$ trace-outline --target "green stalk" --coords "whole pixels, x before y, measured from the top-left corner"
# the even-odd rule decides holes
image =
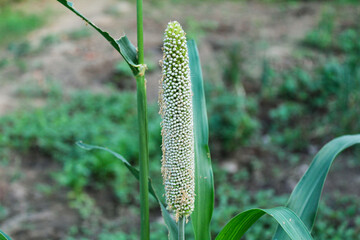
[[[143,35],[143,15],[142,4],[142,0],[137,0],[137,32],[138,50],[138,56],[139,64],[144,64],[144,54]]]
[[[186,217],[180,217],[178,221],[178,240],[185,240],[185,227]]]
[[[143,21],[142,0],[137,0],[137,32],[138,52],[138,56],[139,64],[142,69],[136,77],[137,87],[137,97],[138,113],[139,135],[139,143],[140,145],[139,150],[140,172],[140,197],[141,219],[141,240],[150,240],[149,212],[148,182],[149,174],[149,165],[148,142],[148,130],[147,109],[146,86],[145,76],[144,61],[143,29]]]
[[[140,197],[141,219],[141,240],[149,240],[150,229],[149,226],[149,208],[148,185],[149,172],[148,153],[148,131],[147,110],[147,106],[146,91],[145,80],[144,76],[136,76],[137,86],[137,97],[138,113],[139,135],[139,142],[140,146],[139,150],[140,172]]]

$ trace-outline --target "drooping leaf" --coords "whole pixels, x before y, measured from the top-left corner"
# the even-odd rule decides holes
[[[197,240],[211,240],[210,227],[210,223],[212,216],[214,205],[214,185],[213,174],[208,143],[208,137],[209,133],[206,107],[202,74],[199,56],[195,41],[190,39],[188,42],[188,49],[192,87],[193,94],[194,130],[195,154],[195,207],[191,217],[195,238]]]
[[[286,206],[294,211],[302,220],[308,229],[311,230],[314,224],[315,219],[321,195],[326,177],[333,162],[337,155],[344,150],[356,144],[360,143],[360,134],[358,135],[349,135],[340,137],[333,140],[326,144],[317,154],[306,172],[294,189],[290,197]],[[281,228],[278,228],[273,238],[275,240],[282,240],[289,239]]]
[[[160,199],[156,193],[156,192],[153,186],[150,177],[149,180],[149,192],[155,199],[159,204],[161,208],[162,213],[165,223],[167,226],[169,233],[169,239],[172,240],[177,240],[178,234],[177,224],[166,209],[165,205]],[[137,180],[139,180],[140,173],[138,169],[134,167],[121,155],[107,148],[103,147],[85,144],[81,142],[77,142],[76,144],[80,147],[86,150],[92,150],[96,149],[101,150],[108,152],[123,162],[123,163]]]
[[[287,235],[293,240],[311,240],[312,238],[309,232],[304,224],[300,219],[294,212],[287,208],[283,207],[276,207],[278,208],[266,209],[251,209],[241,213],[236,216],[229,221],[221,231],[216,238],[216,240],[239,240],[252,225],[261,217],[265,214],[272,216],[280,225]]]
[[[6,234],[0,230],[0,240],[11,240],[11,238]]]
[[[130,41],[127,37],[125,34],[124,36],[117,40],[116,41],[117,45],[118,44],[120,51],[120,52],[127,63],[131,66],[136,67],[136,73],[132,68],[132,70],[135,76],[138,71],[138,67],[137,69],[138,62],[137,51],[135,47]]]
[[[126,35],[117,40],[116,40],[112,37],[111,37],[109,33],[102,30],[84,16],[73,7],[73,3],[69,1],[63,0],[56,0],[74,13],[81,18],[103,36],[121,55],[128,64],[132,71],[135,76],[139,73],[138,59],[137,52],[135,47],[129,40]]]

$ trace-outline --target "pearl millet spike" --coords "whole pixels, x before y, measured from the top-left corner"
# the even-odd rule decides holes
[[[162,173],[164,181],[166,198],[169,209],[175,213],[176,221],[180,218],[187,218],[192,212],[194,208],[195,195],[194,166],[194,143],[193,120],[192,97],[189,63],[187,45],[185,33],[179,23],[175,21],[169,23],[165,31],[164,38],[162,69],[162,78],[160,82],[160,90],[159,97],[160,113],[162,117],[162,149],[163,153],[162,162]]]

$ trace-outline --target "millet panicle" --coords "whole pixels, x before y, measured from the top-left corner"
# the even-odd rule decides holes
[[[194,167],[194,143],[193,120],[192,97],[189,61],[186,38],[185,33],[179,23],[175,21],[169,23],[165,31],[164,38],[162,69],[162,78],[160,82],[160,90],[159,97],[160,113],[162,117],[162,149],[163,153],[162,162],[162,172],[165,188],[165,192],[168,208],[174,212],[177,221],[181,217],[188,217],[192,212],[194,208],[195,194]]]

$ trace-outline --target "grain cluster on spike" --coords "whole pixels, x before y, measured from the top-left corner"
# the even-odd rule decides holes
[[[177,21],[169,23],[164,35],[164,43],[163,50],[164,54],[162,64],[162,78],[160,82],[160,92],[159,96],[160,112],[162,119],[162,149],[163,153],[162,164],[162,171],[168,208],[175,212],[176,219],[189,216],[192,212],[194,207],[195,194],[194,169],[194,144],[193,121],[192,97],[189,62],[185,33]]]

